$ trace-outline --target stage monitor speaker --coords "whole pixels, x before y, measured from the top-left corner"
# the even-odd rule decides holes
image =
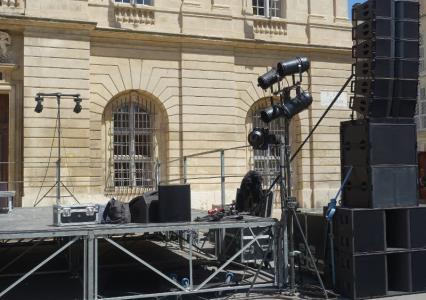
[[[341,150],[341,166],[356,166],[365,167],[371,165],[417,165],[416,135],[416,126],[413,121],[404,123],[392,122],[375,122],[371,120],[361,119],[356,120],[341,122],[340,132]]]
[[[154,191],[147,192],[140,196],[136,197],[129,202],[129,206],[131,217],[131,223],[155,223],[159,222],[159,208],[158,191]]]
[[[159,216],[160,222],[187,222],[191,221],[191,199],[190,184],[173,184],[171,185],[159,185]]]
[[[378,166],[353,167],[351,175],[346,185],[343,190],[341,202],[343,207],[356,208],[383,208],[418,206],[417,193],[417,165],[396,165],[392,166],[386,165],[376,165]],[[349,170],[350,166],[344,166],[342,169],[342,180]]]

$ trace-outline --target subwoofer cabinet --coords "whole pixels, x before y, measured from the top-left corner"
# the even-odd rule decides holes
[[[159,205],[159,222],[187,222],[191,221],[191,193],[189,184],[172,184],[168,185],[159,185],[158,189]]]
[[[342,166],[356,166],[358,167],[370,165],[417,165],[416,137],[416,128],[415,123],[411,120],[404,121],[396,120],[398,121],[386,120],[386,122],[362,119],[347,121],[341,123],[340,131],[341,151],[341,162]]]

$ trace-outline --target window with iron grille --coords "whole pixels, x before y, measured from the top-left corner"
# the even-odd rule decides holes
[[[140,103],[132,101],[126,101],[113,107],[112,112],[112,147],[113,173],[112,175],[114,187],[133,187],[154,188],[154,166],[155,162],[154,153],[154,115],[145,107]]]
[[[264,180],[264,184],[267,186],[273,182],[275,178],[280,172],[279,168],[280,158],[280,145],[269,145],[267,150],[254,150],[253,155],[254,170],[258,171],[262,176]],[[284,118],[278,118],[267,124],[263,122],[260,118],[260,113],[267,105],[253,110],[252,119],[252,124],[253,128],[258,127],[269,128],[269,133],[275,135],[283,141],[285,132],[284,127]]]
[[[282,17],[281,10],[281,0],[252,0],[253,15],[269,17],[278,17],[278,18]]]

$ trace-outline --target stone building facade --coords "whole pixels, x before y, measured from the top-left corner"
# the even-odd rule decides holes
[[[0,45],[2,54],[0,68],[0,96],[2,128],[2,180],[8,190],[17,190],[17,205],[30,206],[39,201],[41,205],[49,205],[55,200],[48,197],[41,199],[55,182],[55,162],[58,154],[56,126],[57,126],[56,98],[44,98],[42,113],[35,113],[35,95],[40,92],[80,93],[82,100],[82,112],[75,114],[73,98],[61,99],[62,153],[62,181],[81,202],[104,201],[113,195],[127,199],[153,186],[157,175],[164,182],[181,178],[185,168],[191,185],[193,207],[207,208],[220,202],[220,156],[218,152],[188,158],[184,169],[183,156],[216,149],[236,148],[225,152],[226,200],[232,200],[243,175],[257,164],[273,164],[274,153],[255,153],[247,146],[247,135],[258,118],[257,111],[268,104],[270,94],[257,87],[257,78],[280,60],[295,56],[308,56],[311,61],[310,73],[304,77],[304,88],[311,90],[314,100],[313,105],[292,120],[291,133],[294,150],[302,141],[350,74],[351,66],[351,33],[346,0],[176,0],[0,0]],[[294,189],[300,203],[305,207],[321,206],[335,193],[340,181],[339,122],[349,118],[349,88],[293,163]],[[282,130],[277,122],[274,131]]]

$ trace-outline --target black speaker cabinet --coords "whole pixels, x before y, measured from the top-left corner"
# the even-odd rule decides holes
[[[396,165],[392,166],[386,165],[371,166],[357,167],[353,167],[350,178],[343,190],[342,197],[342,206],[346,207],[367,208],[384,208],[418,206],[417,195],[417,165]],[[349,167],[342,167],[342,181],[344,175],[348,172]]]
[[[129,202],[129,207],[131,215],[131,223],[154,223],[159,222],[159,208],[158,191],[151,191],[146,193],[141,196],[136,197]]]
[[[415,251],[411,253],[411,260],[412,280],[412,290],[415,292],[426,291],[426,251],[424,250],[422,251]]]
[[[414,117],[417,103],[417,99],[409,98],[386,98],[366,97],[359,96],[355,97],[351,97],[350,108],[365,116],[375,119],[380,118],[386,117],[391,118],[402,118],[411,119]]]
[[[360,95],[366,97],[390,98],[394,97],[399,98],[417,98],[418,79],[413,80],[380,78],[379,79],[365,78],[357,78],[354,82],[352,90],[356,96]]]
[[[160,222],[187,222],[191,221],[191,199],[190,184],[184,184],[182,185],[178,184],[174,184],[172,185],[159,185],[158,192],[159,190],[159,216]]]
[[[354,209],[338,207],[333,220],[335,244],[337,250],[350,254],[360,254],[364,253],[385,251],[386,247],[385,228],[385,214],[383,210],[377,209]]]
[[[354,4],[352,12],[353,20],[361,21],[364,20],[370,20],[379,17],[391,18],[394,17],[398,19],[407,19],[418,20],[419,16],[419,3],[416,1],[405,0],[401,1],[387,0],[370,0],[360,4]],[[394,7],[393,15],[392,12],[392,5],[396,5]]]
[[[410,217],[410,234],[411,248],[416,249],[426,248],[426,232],[425,228],[426,216],[426,207],[422,206],[421,207],[411,208],[409,209]],[[426,266],[424,269],[426,270]],[[425,285],[426,287],[426,282]]]
[[[352,299],[369,298],[374,297],[385,296],[387,291],[386,255],[382,254],[373,254],[360,256],[356,256],[338,251],[336,251],[336,279],[337,291],[342,295]]]
[[[405,165],[417,165],[416,135],[416,127],[413,122],[399,123],[395,122],[391,123],[384,123],[371,121],[364,119],[342,122],[340,127],[341,153],[341,162],[342,166],[355,166],[380,165],[396,165],[400,164]]]
[[[419,71],[418,73],[419,65],[419,61],[416,59],[400,59],[378,58],[373,59],[362,59],[358,60],[354,65],[354,74],[359,78],[391,78],[395,77],[398,78],[411,79],[418,80]]]

